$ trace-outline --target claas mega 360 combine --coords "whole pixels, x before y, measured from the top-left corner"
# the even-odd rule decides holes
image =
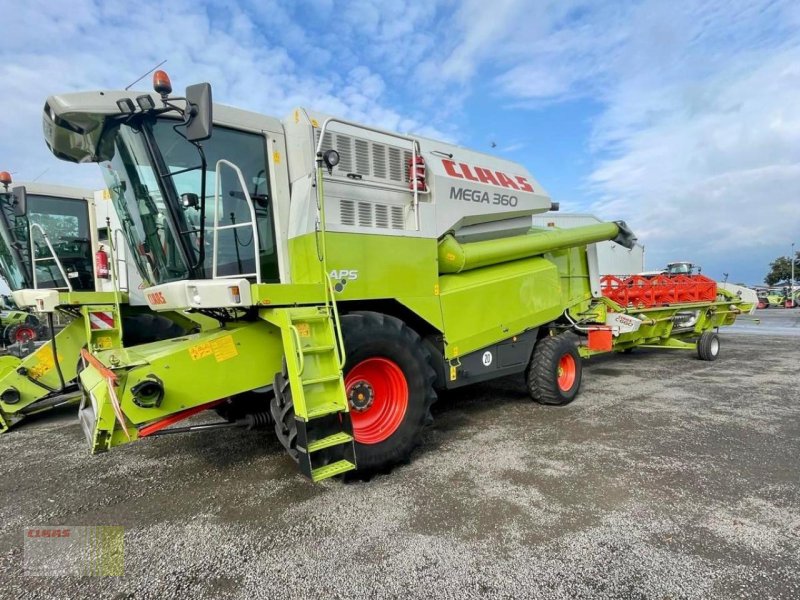
[[[522,165],[443,142],[386,131],[299,109],[282,120],[213,104],[209,84],[190,85],[184,97],[171,97],[171,85],[165,73],[155,72],[155,95],[108,91],[51,96],[45,104],[43,133],[54,155],[73,162],[99,162],[146,286],[146,299],[153,310],[195,310],[218,319],[220,327],[163,343],[93,352],[81,376],[89,401],[81,413],[93,452],[166,431],[189,431],[196,426],[169,426],[209,407],[233,407],[230,419],[273,424],[277,436],[305,475],[316,480],[348,472],[367,477],[408,459],[430,417],[437,392],[516,373],[524,374],[533,400],[562,405],[576,397],[581,381],[581,355],[644,344],[698,349],[701,358],[714,358],[720,346],[713,328],[732,322],[741,307],[735,294],[686,303],[680,308],[621,304],[603,296],[590,245],[608,239],[629,246],[634,237],[622,221],[563,230],[532,230],[531,215],[551,209],[551,199]]]
[[[129,282],[124,261],[115,260],[110,241],[114,234],[116,219],[109,202],[103,201],[104,207],[96,204],[93,192],[69,187],[37,183],[17,186],[9,191],[10,177],[5,171],[0,177],[5,189],[0,193],[0,274],[9,286],[16,304],[46,316],[50,339],[31,354],[21,359],[13,356],[0,356],[0,434],[27,416],[77,401],[81,398],[76,379],[83,348],[93,349],[119,347],[123,342],[132,345],[181,335],[196,324],[180,314],[170,312],[167,318],[149,311],[143,299],[131,298],[126,290],[120,290],[116,280],[117,266],[122,272],[123,284],[131,284],[135,293],[139,280],[134,271]],[[54,327],[54,311],[59,311],[69,323],[57,333]],[[108,221],[104,224],[96,222],[104,212]],[[110,239],[101,244],[100,231]]]

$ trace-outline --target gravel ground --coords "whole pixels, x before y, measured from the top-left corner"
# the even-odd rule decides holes
[[[797,377],[800,354],[800,311],[760,310],[761,326],[744,323],[723,332],[722,357],[715,363],[700,362],[690,353],[640,350],[632,354],[594,358],[586,364],[581,395],[568,407],[542,407],[528,401],[521,378],[510,378],[454,393],[435,406],[436,423],[409,464],[367,483],[345,484],[332,480],[314,486],[299,476],[268,431],[220,431],[150,439],[95,457],[88,456],[72,411],[41,417],[0,438],[0,595],[4,598],[98,597],[111,598],[495,597],[796,598],[800,595],[800,412]],[[23,527],[41,526],[120,525],[125,528],[125,576],[100,578],[32,577],[22,574]]]

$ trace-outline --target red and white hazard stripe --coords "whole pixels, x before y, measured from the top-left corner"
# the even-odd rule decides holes
[[[108,311],[104,311],[100,312],[89,312],[90,329],[97,330],[114,329],[114,317],[112,312]]]

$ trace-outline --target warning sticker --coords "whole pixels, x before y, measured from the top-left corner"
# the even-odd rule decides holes
[[[311,333],[310,332],[310,327],[309,323],[297,323],[296,328],[300,337],[310,337]]]
[[[194,360],[198,360],[204,358],[213,354],[213,350],[211,345],[209,342],[205,342],[190,347],[188,350],[193,361]]]
[[[109,336],[99,336],[95,338],[96,346],[102,349],[107,349],[112,348],[113,344],[113,339]]]
[[[211,344],[216,361],[221,362],[235,357],[239,354],[231,335],[227,335],[211,342]]]
[[[47,346],[37,353],[37,357],[39,361],[35,366],[29,369],[28,374],[34,379],[38,379],[54,368],[55,364],[54,357],[51,346]],[[58,356],[59,362],[64,358],[60,355]]]
[[[238,351],[231,335],[228,335],[211,341],[201,343],[190,347],[188,350],[192,359],[196,361],[212,355],[218,363],[238,356]]]

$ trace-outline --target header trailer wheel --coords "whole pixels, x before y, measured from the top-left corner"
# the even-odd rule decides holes
[[[526,375],[528,391],[533,400],[542,404],[553,405],[563,405],[572,401],[578,393],[580,387],[582,371],[582,364],[576,344],[576,338],[571,332],[556,336],[543,338],[536,344]]]

